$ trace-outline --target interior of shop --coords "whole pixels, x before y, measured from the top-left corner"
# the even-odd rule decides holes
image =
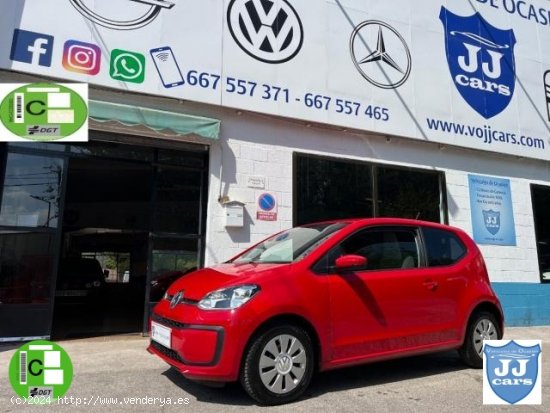
[[[550,283],[550,208],[548,207],[550,204],[550,186],[531,185],[531,189],[537,248],[538,260],[541,279],[541,282],[546,283]]]

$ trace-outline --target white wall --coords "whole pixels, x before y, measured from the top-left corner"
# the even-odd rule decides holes
[[[506,281],[539,282],[537,258],[530,190],[529,183],[550,184],[550,163],[482,152],[441,146],[433,144],[400,139],[354,134],[280,119],[237,111],[224,110],[208,114],[222,119],[221,142],[212,146],[210,160],[211,176],[208,213],[206,264],[211,265],[224,261],[243,249],[275,232],[292,226],[292,157],[294,152],[310,153],[390,164],[395,164],[444,171],[446,176],[449,217],[450,224],[459,227],[472,234],[468,185],[468,173],[504,177],[511,180],[512,195],[517,239],[517,247],[495,246],[481,246],[492,281]],[[247,188],[247,177],[251,175],[262,175],[266,177],[266,191],[276,193],[279,203],[279,218],[277,222],[256,221],[256,198],[263,190]],[[222,195],[246,203],[245,227],[241,229],[224,229],[223,209],[217,201],[220,194],[220,185]],[[223,160],[222,182],[220,182],[220,160]]]

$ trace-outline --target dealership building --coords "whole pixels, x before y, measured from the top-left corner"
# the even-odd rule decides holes
[[[0,132],[0,341],[47,337],[57,338],[145,331],[149,310],[160,298],[167,282],[188,270],[224,262],[247,247],[273,233],[296,225],[339,218],[396,216],[439,222],[459,227],[472,236],[484,255],[491,282],[503,305],[507,325],[550,325],[550,52],[550,4],[542,0],[491,0],[366,2],[357,0],[202,0],[197,2],[113,0],[104,5],[90,0],[26,1],[5,5],[0,16],[0,99],[26,83],[89,84],[87,143],[69,138],[50,142],[46,131],[15,137],[2,121]],[[48,99],[45,110],[59,111],[63,102]],[[100,282],[102,294],[89,293]]]

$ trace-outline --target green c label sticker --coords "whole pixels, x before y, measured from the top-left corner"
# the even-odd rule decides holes
[[[65,138],[77,132],[86,122],[88,115],[87,104],[80,94],[70,88],[59,84],[37,83],[20,86],[6,94],[0,105],[0,119],[5,127],[11,132],[18,137],[36,141],[50,141]]]
[[[43,340],[36,340],[23,345],[14,353],[9,366],[9,377],[11,385],[18,396],[27,400],[32,399],[35,404],[45,404],[65,395],[71,384],[73,376],[73,367],[70,358],[64,349],[56,343]]]

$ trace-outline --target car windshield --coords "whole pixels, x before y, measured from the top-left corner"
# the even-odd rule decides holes
[[[314,249],[332,235],[348,224],[340,222],[338,223],[325,223],[293,228],[275,235],[253,247],[252,249],[231,261],[238,264],[247,263],[288,263],[300,260],[310,253]]]

